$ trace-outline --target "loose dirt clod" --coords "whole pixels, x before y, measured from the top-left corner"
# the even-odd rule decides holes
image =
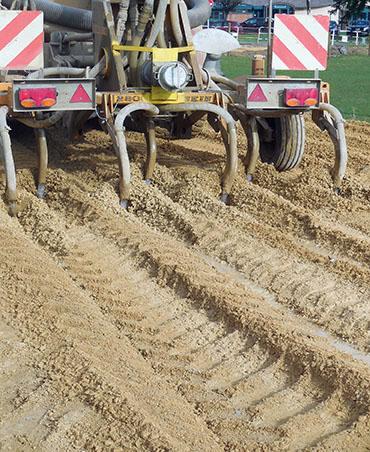
[[[254,183],[246,183],[241,164],[229,207],[218,202],[219,178],[223,163],[223,144],[204,128],[194,140],[169,142],[159,137],[159,161],[152,186],[145,185],[141,176],[146,147],[137,134],[130,134],[130,157],[133,164],[132,201],[128,211],[120,210],[117,200],[117,170],[107,137],[98,131],[89,131],[82,142],[65,147],[60,134],[49,137],[52,166],[48,176],[48,193],[44,202],[35,198],[32,171],[23,168],[20,175],[22,210],[17,218],[9,218],[0,200],[0,450],[176,450],[180,451],[241,450],[370,450],[370,361],[369,354],[370,268],[370,124],[351,122],[346,126],[350,158],[347,178],[339,195],[332,192],[329,171],[333,160],[331,143],[309,123],[307,147],[301,170],[279,174],[271,166],[259,164]],[[21,159],[31,137],[23,135],[14,145]],[[240,149],[246,144],[239,135]]]

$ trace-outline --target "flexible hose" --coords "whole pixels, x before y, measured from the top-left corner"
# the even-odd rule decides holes
[[[178,46],[182,46],[183,44],[183,35],[181,31],[179,16],[178,1],[179,0],[170,0],[170,14],[172,30],[176,42]]]
[[[44,17],[45,21],[72,28],[89,31],[92,31],[92,13],[91,11],[59,4],[48,0],[34,0],[36,9],[44,12]],[[14,0],[2,0],[2,5],[10,9]]]
[[[79,76],[85,74],[85,68],[59,67],[51,67],[49,68],[41,69],[37,71],[31,73],[27,75],[26,79],[38,79],[53,76]]]
[[[43,69],[33,72],[27,75],[26,79],[35,79],[46,78],[52,76],[66,76],[64,77],[73,76],[80,76],[84,75],[86,71],[85,68],[63,67],[51,67]],[[106,57],[104,56],[89,72],[89,78],[95,78],[98,74],[104,70],[106,62]]]
[[[155,15],[155,19],[150,30],[149,36],[147,38],[145,42],[145,47],[153,47],[158,35],[162,29],[165,19],[166,12],[167,8],[167,0],[159,0],[159,1]],[[145,52],[142,52],[139,58],[138,65],[138,69],[142,66],[145,60]]]
[[[149,35],[145,43],[146,48],[147,47],[151,47],[154,45],[155,41],[156,40],[159,33],[162,29],[165,18],[166,11],[167,7],[167,0],[159,0],[159,2],[155,15],[155,19],[150,31]]]
[[[242,86],[241,84],[234,81],[218,74],[213,72],[212,71],[211,76],[212,80],[218,83],[224,84],[234,90],[236,90]]]
[[[188,15],[190,26],[192,29],[205,24],[211,15],[211,8],[208,0],[184,0],[188,8]]]
[[[140,45],[143,38],[146,27],[153,13],[154,4],[154,0],[145,0],[141,13],[139,17],[134,36],[132,41],[132,45],[136,46]],[[133,83],[137,82],[138,52],[129,52],[129,66],[131,74],[131,79]]]
[[[116,31],[117,39],[118,42],[121,43],[123,38],[126,26],[126,24],[128,16],[128,11],[130,0],[121,0],[119,5],[119,9],[117,17]]]
[[[36,9],[44,12],[45,21],[72,28],[88,31],[92,30],[92,11],[59,4],[48,0],[34,0]],[[205,23],[209,18],[211,14],[211,9],[208,0],[185,0],[188,7],[188,15],[191,28],[195,28]],[[167,0],[161,0],[157,10],[157,14],[158,18],[157,23],[154,23],[150,35],[150,40],[146,45],[150,47],[153,46],[159,32],[163,25],[167,4]],[[2,0],[2,5],[10,9],[14,0]],[[131,4],[128,12],[130,17]],[[136,25],[131,25],[133,30]],[[133,14],[129,20],[133,20]]]

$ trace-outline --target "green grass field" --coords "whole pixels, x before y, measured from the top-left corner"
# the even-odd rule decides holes
[[[365,55],[350,55],[348,56],[339,56],[330,58],[327,70],[320,73],[321,79],[330,83],[331,93],[331,102],[340,109],[343,115],[347,118],[370,121],[370,57]],[[251,74],[251,58],[247,56],[224,56],[222,60],[222,69],[229,78],[233,78],[238,76]],[[292,77],[312,77],[313,72],[289,72],[278,71],[279,74],[286,74]]]

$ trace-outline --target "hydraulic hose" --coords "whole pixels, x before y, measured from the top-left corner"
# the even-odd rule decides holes
[[[121,0],[119,5],[119,9],[117,17],[116,33],[118,42],[121,43],[125,32],[126,24],[128,16],[128,12],[130,0]]]
[[[176,42],[178,46],[182,46],[183,44],[183,35],[181,31],[179,16],[178,0],[170,0],[170,14],[172,29],[173,34],[175,38]]]
[[[148,47],[152,47],[154,44],[158,35],[162,29],[164,23],[167,6],[167,0],[159,0],[159,2],[155,15],[155,19],[150,31],[150,33],[146,41],[145,46]]]
[[[139,46],[143,38],[146,27],[153,13],[154,4],[154,0],[146,0],[144,3],[143,8],[140,14],[133,39],[132,41],[132,45]],[[131,78],[133,83],[137,82],[138,51],[130,52],[128,57],[129,61],[129,65],[131,73]]]
[[[84,9],[67,6],[52,2],[49,0],[34,0],[36,9],[44,12],[44,17],[45,21],[64,26],[81,30],[90,31],[92,30],[92,12]],[[11,8],[13,0],[2,0],[2,5],[8,8]]]
[[[36,9],[44,12],[45,21],[56,24],[85,31],[92,31],[92,11],[59,4],[48,0],[34,0]],[[205,23],[209,18],[211,14],[211,9],[208,0],[185,0],[188,7],[188,15],[191,28],[195,28]],[[157,9],[156,18],[146,45],[150,47],[153,46],[158,34],[162,28],[165,17],[165,13],[167,5],[167,0],[161,0]],[[2,0],[2,5],[10,9],[14,0]]]
[[[53,76],[82,76],[85,72],[85,68],[59,67],[48,67],[50,68],[41,69],[37,71],[31,73],[27,75],[26,79],[38,79]]]
[[[87,70],[85,68],[63,67],[48,67],[50,68],[41,69],[28,74],[27,79],[37,79],[44,78],[52,76],[66,76],[64,77],[73,76],[83,76]],[[106,62],[106,57],[104,56],[89,72],[89,78],[95,78],[100,72],[104,70]]]

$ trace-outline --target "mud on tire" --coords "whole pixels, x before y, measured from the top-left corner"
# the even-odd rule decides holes
[[[303,156],[305,140],[305,128],[304,117],[301,115],[290,115],[279,118],[267,118],[262,122],[258,121],[258,129],[260,140],[260,155],[262,162],[273,164],[277,171],[288,171],[298,166]]]

